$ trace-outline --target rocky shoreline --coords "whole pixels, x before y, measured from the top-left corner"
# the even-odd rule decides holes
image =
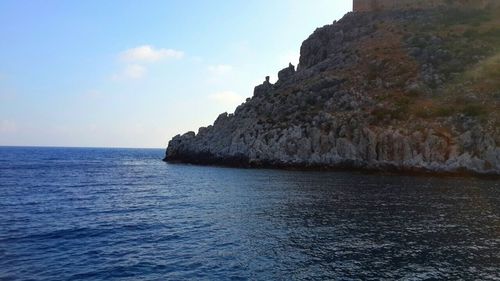
[[[492,11],[463,11],[451,10],[423,11],[396,11],[377,13],[350,13],[338,22],[318,29],[303,43],[298,70],[292,64],[278,73],[279,80],[273,85],[268,79],[255,88],[253,97],[237,108],[233,114],[222,113],[211,126],[200,128],[198,133],[190,132],[174,137],[168,144],[165,161],[209,165],[306,169],[353,169],[428,174],[500,176],[500,124],[499,119],[500,85],[485,72],[490,62],[498,56],[500,50],[494,38],[496,33],[488,29],[481,38],[466,35],[488,25],[486,15]],[[449,30],[448,35],[442,35],[444,30]]]
[[[364,158],[344,157],[339,155],[327,156],[322,157],[322,160],[312,161],[309,159],[318,159],[317,155],[308,156],[301,159],[288,159],[284,161],[273,157],[257,159],[261,157],[251,158],[245,154],[241,153],[224,154],[216,155],[210,152],[206,149],[195,149],[189,148],[185,150],[177,150],[171,154],[167,151],[164,160],[171,163],[186,163],[200,165],[211,165],[244,168],[265,168],[295,170],[311,170],[330,171],[347,170],[371,172],[401,173],[412,175],[460,176],[476,176],[492,178],[499,178],[500,174],[497,169],[484,169],[486,161],[476,157],[472,157],[467,153],[456,156],[448,157],[447,162],[425,162],[421,153],[415,153],[416,157],[406,159],[397,161],[393,160],[386,160],[380,161],[376,160],[368,161]],[[174,138],[169,146],[177,148],[183,145],[174,142],[180,140],[181,142],[187,138],[194,136],[191,131],[188,136],[185,135]],[[490,157],[498,157],[498,148],[492,151]],[[445,157],[444,154],[451,152],[449,147],[442,155],[436,154],[437,157]],[[385,145],[386,149],[391,145]],[[427,158],[432,157],[427,154]],[[347,153],[338,151],[342,154]],[[498,161],[493,158],[492,161]],[[366,149],[370,149],[369,145]]]

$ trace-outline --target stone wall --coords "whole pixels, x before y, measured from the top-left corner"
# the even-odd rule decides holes
[[[353,0],[353,12],[366,12],[373,11],[394,10],[417,9],[432,8],[442,6],[452,6],[463,7],[484,8],[492,6],[499,7],[500,5],[500,0]]]

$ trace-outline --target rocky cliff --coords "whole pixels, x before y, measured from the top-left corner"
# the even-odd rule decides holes
[[[449,173],[500,174],[500,12],[496,10],[466,10],[440,9],[433,10],[350,13],[337,22],[318,29],[302,44],[300,62],[296,71],[292,65],[278,72],[279,79],[274,85],[266,81],[255,88],[253,97],[238,107],[233,114],[222,113],[211,126],[200,128],[198,133],[190,132],[174,137],[168,144],[165,160],[201,164],[215,164],[257,167],[348,168]]]

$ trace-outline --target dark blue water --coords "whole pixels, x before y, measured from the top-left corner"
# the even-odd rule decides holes
[[[333,279],[354,280],[402,279],[407,280],[454,279],[500,280],[500,185],[498,181],[473,179],[449,179],[372,175],[342,172],[306,172],[267,170],[252,170],[165,164],[161,160],[164,150],[117,149],[16,148],[0,148],[0,280],[329,280]]]

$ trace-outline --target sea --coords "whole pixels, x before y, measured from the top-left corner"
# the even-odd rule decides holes
[[[333,280],[500,280],[500,181],[491,179],[427,177],[355,172],[325,172],[227,168],[163,163],[164,149],[0,147],[0,280]]]

